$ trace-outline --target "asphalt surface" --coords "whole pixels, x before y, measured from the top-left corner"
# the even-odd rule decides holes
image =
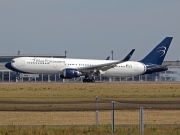
[[[75,101],[59,102],[55,102],[31,101],[0,101],[0,111],[93,111],[97,109],[98,108],[98,110],[112,110],[112,101],[110,100],[99,100],[98,103],[98,107],[97,105],[95,102],[96,101]],[[118,100],[120,101],[115,101],[115,110],[133,110],[138,109],[141,107],[145,108],[146,109],[167,110],[180,110],[180,100],[178,101],[122,101]]]

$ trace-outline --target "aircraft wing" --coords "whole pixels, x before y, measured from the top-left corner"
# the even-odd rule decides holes
[[[103,64],[96,65],[87,67],[81,67],[77,69],[82,72],[86,72],[87,73],[88,72],[93,73],[97,72],[101,70],[101,71],[105,71],[109,69],[113,68],[118,64],[128,61],[131,57],[135,50],[136,49],[132,49],[130,53],[122,60],[117,61],[113,62],[111,62]]]

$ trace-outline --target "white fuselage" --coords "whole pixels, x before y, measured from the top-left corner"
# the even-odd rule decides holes
[[[13,59],[12,64],[11,62],[12,67],[24,72],[38,74],[61,74],[63,73],[63,69],[68,68],[75,68],[84,67],[95,66],[95,65],[107,63],[112,62],[111,60],[103,60],[83,59],[78,59],[58,58],[53,58],[35,57],[37,58],[31,57],[19,57],[21,58],[17,58]],[[142,74],[146,71],[146,66],[142,63],[134,61],[129,61],[118,64],[117,65],[117,66],[106,71],[103,71],[101,75],[104,76],[124,77],[141,75]]]

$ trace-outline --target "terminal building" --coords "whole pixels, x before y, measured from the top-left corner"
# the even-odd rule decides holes
[[[164,65],[170,64],[170,66],[168,66],[168,71],[156,73],[145,75],[138,76],[132,77],[108,77],[95,77],[96,81],[105,82],[110,81],[114,82],[112,81],[180,81],[180,61],[176,60],[178,61],[164,61],[163,64]],[[0,82],[16,82],[17,80],[17,73],[12,71],[11,71],[5,67],[5,63],[10,61],[14,58],[21,57],[47,57],[62,58],[66,58],[66,52],[65,55],[55,54],[37,54],[39,55],[33,54],[20,54],[20,52],[17,53],[19,54],[9,55],[0,55]],[[20,78],[22,78],[18,81],[25,82],[61,82],[65,80],[61,79],[59,74],[55,75],[37,74],[20,74]],[[82,78],[76,78],[74,79],[68,79],[65,81],[82,81]]]

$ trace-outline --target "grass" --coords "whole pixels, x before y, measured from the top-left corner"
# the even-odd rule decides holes
[[[96,116],[95,111],[60,111],[46,112],[20,111],[0,111],[0,125],[12,125],[10,124],[19,125],[62,125],[60,126],[66,125],[70,126],[71,125],[92,125],[96,124]],[[145,109],[144,112],[144,123],[147,124],[170,124],[172,125],[177,124],[175,125],[180,124],[180,120],[179,113],[180,115],[180,110],[151,110]],[[139,123],[139,110],[115,110],[115,124],[118,125],[129,125],[134,124],[138,125]],[[111,112],[110,110],[108,111],[99,111],[98,114],[98,122],[100,125],[111,124],[112,120]]]
[[[102,98],[110,98],[110,99],[114,98],[118,98],[125,99],[130,98],[130,100],[134,99],[139,100],[140,97],[143,100],[150,100],[148,99],[155,100],[179,100],[180,98],[180,84],[164,84],[166,83],[158,84],[143,84],[145,83],[139,84],[127,84],[117,83],[111,84],[113,83],[107,84],[81,84],[77,83],[71,84],[68,83],[64,84],[43,84],[45,83],[39,84],[25,84],[22,83],[18,84],[1,84],[0,87],[0,99],[7,98],[5,99],[12,98],[32,98],[31,100],[37,99],[42,100],[47,97],[54,101],[59,100],[63,101],[76,100],[89,99],[93,98],[93,101],[97,95],[98,96]]]
[[[112,100],[125,103],[129,101],[133,102],[141,101],[145,102],[146,101],[171,101],[176,102],[174,101],[180,102],[180,84],[176,83],[176,84],[164,83],[160,84],[144,84],[146,83],[138,84],[133,84],[129,83],[124,84],[120,83],[109,83],[105,84],[103,83],[97,84],[65,83],[56,84],[47,83],[43,83],[37,84],[33,83],[27,84],[19,83],[15,84],[14,83],[10,84],[0,84],[0,110],[15,110],[13,111],[22,110],[32,110],[37,111],[35,110],[44,111],[49,109],[49,111],[63,109],[65,110],[69,108],[83,109],[90,110],[95,109],[94,105],[96,96],[98,95],[100,104],[98,109],[110,109],[111,107],[109,104]],[[177,108],[180,104],[153,104],[153,108],[164,107],[172,108]],[[134,106],[134,104],[122,104],[120,109],[127,106],[132,109]],[[151,106],[143,104],[144,107],[152,107],[152,104]],[[138,104],[135,108],[140,107]]]
[[[44,134],[42,135],[64,134],[68,135],[75,134],[94,134],[92,135],[101,134],[111,134],[111,129],[110,125],[100,126],[62,126],[52,127],[47,125],[91,125],[95,124],[95,99],[97,95],[99,98],[99,109],[111,109],[111,105],[110,101],[114,100],[120,102],[114,106],[120,111],[115,111],[116,124],[138,124],[139,114],[137,107],[152,108],[156,110],[145,109],[145,120],[147,124],[173,124],[176,126],[170,127],[161,127],[157,126],[149,127],[150,126],[145,127],[145,134],[153,134],[176,135],[180,134],[180,129],[176,125],[180,123],[180,110],[173,110],[173,108],[180,108],[179,104],[180,102],[180,83],[174,83],[151,84],[145,83],[103,83],[88,84],[74,83],[38,83],[40,84],[32,83],[25,84],[21,83],[0,84],[0,117],[1,115],[0,125],[5,125],[0,127],[0,135],[19,135]],[[121,127],[115,126],[115,134],[125,134],[134,135],[139,134],[139,127]],[[99,123],[104,125],[105,124],[111,124],[111,111],[99,111]],[[17,125],[45,125],[43,126],[19,126]],[[161,110],[161,108],[171,109],[169,110]],[[155,102],[152,104],[148,103],[150,102]],[[7,110],[9,111],[2,111]]]
[[[31,126],[19,126],[9,125],[11,126],[1,127],[0,128],[0,134],[3,135],[12,135],[10,134],[17,135],[111,135],[112,133],[111,127],[110,125],[98,126],[83,126],[57,127],[53,127],[45,126],[45,125],[37,127]],[[163,127],[155,126],[157,127],[146,126],[144,132],[144,134],[149,135],[179,135],[180,133],[180,127],[175,126],[169,127]],[[120,127],[115,127],[114,135],[120,135],[118,134],[125,135],[139,135],[139,127],[135,126],[131,127],[124,127],[118,126]]]

